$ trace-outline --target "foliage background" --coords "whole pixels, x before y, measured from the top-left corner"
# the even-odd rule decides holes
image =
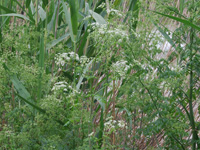
[[[0,123],[0,149],[60,149],[168,149],[200,149],[199,132],[199,109],[200,57],[199,53],[200,9],[200,2],[196,0],[161,1],[157,0],[76,0],[72,1],[66,0],[9,0],[11,1],[1,0],[0,5]]]

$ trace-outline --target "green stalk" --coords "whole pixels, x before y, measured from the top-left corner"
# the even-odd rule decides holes
[[[38,22],[38,2],[39,4],[38,0],[36,0],[36,19],[35,24],[37,28]]]
[[[190,118],[190,122],[192,129],[192,136],[193,134],[192,140],[193,146],[192,144],[192,149],[195,150],[196,150],[196,143],[197,145],[197,149],[199,149],[200,148],[200,144],[197,144],[197,142],[199,139],[195,124],[194,115],[192,101],[193,103],[193,95],[192,97],[193,93],[193,62],[192,64],[193,58],[192,48],[194,35],[194,30],[192,27],[191,31],[190,40],[190,87],[189,102]]]

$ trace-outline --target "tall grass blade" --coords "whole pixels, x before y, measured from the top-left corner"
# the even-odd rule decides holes
[[[175,20],[184,24],[192,27],[193,28],[198,30],[199,31],[200,31],[200,27],[187,20],[179,18],[180,17],[176,17],[169,15],[164,14],[159,12],[153,11],[153,12],[158,14],[169,18]]]
[[[38,12],[41,19],[43,22],[46,18],[46,13],[42,7],[40,6],[38,6]]]
[[[0,4],[0,9],[4,10],[6,13],[16,13],[14,11],[8,8],[1,5]]]
[[[26,0],[26,8],[28,8],[30,6],[31,0]]]
[[[95,20],[97,22],[100,24],[107,24],[107,23],[103,17],[95,12],[91,10],[89,10],[89,12]]]
[[[70,36],[69,33],[67,33],[57,39],[52,41],[46,45],[46,50],[50,49],[60,42],[62,41]]]
[[[19,95],[20,96],[29,101],[33,102],[31,99],[31,95],[30,94],[26,89],[24,86],[19,80],[16,75],[11,73],[8,67],[4,64],[3,65],[4,69],[7,71],[11,81],[12,81],[13,84]]]
[[[103,114],[104,111],[102,107],[101,111],[100,124],[100,128],[98,140],[99,144],[98,142],[99,146],[100,149],[103,143],[103,138],[104,124],[104,117],[103,119],[104,113]]]
[[[40,100],[42,95],[42,80],[44,68],[45,53],[44,44],[44,35],[42,34],[40,38],[40,46],[39,61],[39,73],[40,71],[39,76],[38,83],[39,81],[38,86],[38,100]]]
[[[73,32],[71,20],[71,15],[69,9],[69,7],[65,4],[63,0],[62,0],[62,4],[64,13],[65,13],[65,18],[69,28],[70,36],[73,42],[74,40],[75,42],[75,38]]]
[[[93,58],[87,65],[82,74],[79,80],[77,85],[76,86],[76,90],[79,90],[82,82],[85,76],[87,71],[89,70],[89,66],[91,65],[94,60]]]
[[[79,5],[78,0],[71,0],[69,1],[70,7],[71,21],[73,33],[75,37],[77,36],[78,24],[78,17]]]
[[[173,41],[165,31],[160,27],[159,27],[157,23],[152,20],[152,22],[157,28],[167,41],[176,49],[175,43]]]
[[[47,25],[47,31],[48,31],[48,33],[50,33],[54,25],[55,22],[55,16],[56,16],[57,8],[58,7],[58,3],[55,5],[54,12],[53,12],[52,18],[51,18],[51,21],[48,23],[48,25]],[[54,5],[52,4],[52,5]],[[53,7],[53,6],[52,7]]]
[[[1,16],[5,16],[9,17],[13,16],[16,17],[30,21],[31,21],[29,18],[23,15],[14,13],[10,13],[8,14],[4,14],[0,15]]]
[[[95,95],[94,98],[98,101],[101,106],[102,109],[105,110],[105,105],[106,99],[99,95]]]
[[[135,18],[136,17],[135,19],[138,19],[138,13],[140,13],[135,11],[138,11],[138,0],[131,0],[130,6],[129,6],[128,13],[127,12],[126,16],[123,22],[126,22],[127,19],[129,14],[127,14],[131,11],[134,12],[136,12],[135,16],[136,14]]]

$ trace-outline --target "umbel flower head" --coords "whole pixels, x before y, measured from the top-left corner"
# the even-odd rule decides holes
[[[63,66],[67,63],[73,61],[71,60],[79,61],[79,57],[78,54],[77,54],[73,52],[69,52],[67,53],[61,53],[63,54],[58,53],[56,56],[55,61],[57,65],[62,66]]]

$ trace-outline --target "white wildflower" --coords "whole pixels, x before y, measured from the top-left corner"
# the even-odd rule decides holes
[[[113,71],[114,71],[120,75],[122,77],[124,77],[125,76],[127,72],[130,67],[130,65],[127,65],[127,61],[121,60],[122,61],[118,61],[112,65]]]
[[[126,124],[124,120],[119,120],[118,123],[118,127],[121,128],[122,128],[126,127]]]
[[[97,8],[105,8],[106,4],[104,2],[100,4]]]
[[[94,132],[91,132],[88,136],[90,137],[94,135]]]
[[[111,15],[115,15],[121,17],[123,17],[122,13],[118,10],[114,9],[110,9],[110,11]]]
[[[65,91],[67,91],[68,85],[68,83],[64,81],[60,81],[60,82],[55,83],[52,89],[52,91],[57,91],[61,89]]]
[[[77,61],[79,61],[79,57],[78,54],[73,53],[75,52],[70,52],[68,53],[61,53],[63,54],[58,53],[56,56],[55,61],[57,65],[59,65],[63,66],[68,62],[75,59]]]

